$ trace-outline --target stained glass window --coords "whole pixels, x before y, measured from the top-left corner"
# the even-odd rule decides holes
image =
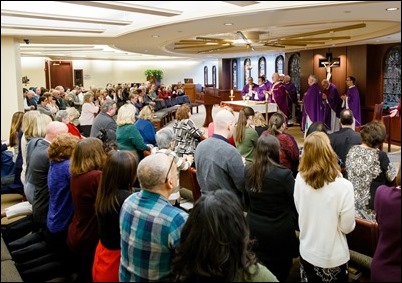
[[[266,61],[265,57],[260,57],[259,61],[258,62],[258,75],[259,77],[262,76],[266,77]]]
[[[383,98],[384,104],[391,107],[396,105],[400,102],[401,96],[401,50],[400,46],[395,46],[388,51],[385,56],[384,68],[384,72],[383,77],[384,77],[383,88]]]
[[[275,64],[275,72],[279,73],[280,74],[284,74],[284,57],[281,55],[280,55],[276,57]]]
[[[237,66],[237,61],[238,60],[234,59],[232,61],[232,87],[233,89],[237,89],[237,77],[238,73]]]
[[[288,65],[289,75],[290,76],[292,81],[295,85],[297,90],[297,93],[300,94],[300,57],[298,53],[291,55]]]
[[[204,85],[208,85],[208,67],[206,66],[204,66]]]
[[[217,66],[213,66],[212,69],[212,82],[214,86],[214,88],[216,87],[217,83],[216,67]]]
[[[252,70],[251,62],[250,58],[248,58],[244,60],[244,84],[248,83],[247,82],[247,78],[250,77],[251,77],[251,68]]]

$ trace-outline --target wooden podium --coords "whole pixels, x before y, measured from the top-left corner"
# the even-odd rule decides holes
[[[186,83],[184,84],[185,88],[185,94],[189,96],[190,100],[190,102],[194,103],[196,99],[198,93],[199,95],[202,91],[202,87],[200,84]]]

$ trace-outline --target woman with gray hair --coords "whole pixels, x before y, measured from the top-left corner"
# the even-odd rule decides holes
[[[81,134],[78,128],[71,122],[79,115],[78,110],[72,107],[71,107],[64,110],[60,110],[56,113],[55,120],[66,124],[68,128],[68,132],[77,137],[81,139],[86,138],[81,135]]]

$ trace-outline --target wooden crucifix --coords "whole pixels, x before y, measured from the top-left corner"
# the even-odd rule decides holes
[[[332,68],[335,67],[339,67],[340,65],[340,58],[332,58],[332,53],[326,53],[326,58],[319,59],[319,67],[324,67],[326,70],[326,78],[329,82],[331,80],[332,74]]]

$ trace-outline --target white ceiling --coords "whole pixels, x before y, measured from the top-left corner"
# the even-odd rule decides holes
[[[209,2],[195,1],[32,1],[14,2],[10,1],[1,1],[1,35],[15,37],[21,44],[21,56],[32,56],[49,57],[53,59],[98,59],[121,60],[174,60],[185,58],[230,58],[318,48],[362,44],[381,44],[401,41],[401,1],[215,1]],[[193,40],[200,36],[233,40],[238,39],[237,31],[241,31],[251,39],[251,48],[247,49],[245,44],[237,44],[233,47],[209,52],[198,53],[200,48],[175,49],[175,42],[182,40]],[[264,46],[257,41],[293,36],[318,31],[317,37],[346,36],[351,39],[325,40],[319,44],[308,44],[304,46],[287,46],[283,48]],[[329,30],[362,23],[366,24],[365,28],[360,28],[331,33]],[[397,8],[397,11],[387,11],[386,8]],[[319,31],[328,30],[327,35]]]

